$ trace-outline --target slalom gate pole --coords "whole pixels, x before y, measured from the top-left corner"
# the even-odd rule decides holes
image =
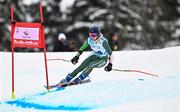
[[[60,58],[55,58],[57,59],[47,59],[47,61],[54,61],[58,60],[67,62],[71,62],[72,61]]]
[[[117,69],[113,69],[111,70],[122,72],[135,72],[144,74],[156,77],[159,77],[159,75],[146,72],[138,70],[123,70]]]
[[[15,99],[16,95],[15,97],[15,93],[14,90],[15,92],[14,85],[14,45],[15,44],[11,43],[12,53],[12,92],[11,96],[12,94],[12,99]],[[11,35],[11,40],[13,43],[13,32],[14,34],[13,30],[15,26],[14,17],[14,7],[15,6],[11,5],[10,12],[11,17],[10,15],[11,19],[11,32],[10,37]]]

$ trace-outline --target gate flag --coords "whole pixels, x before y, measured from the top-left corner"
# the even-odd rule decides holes
[[[46,52],[45,39],[44,32],[43,19],[42,8],[41,4],[39,4],[40,14],[40,21],[39,23],[21,22],[15,22],[14,19],[14,8],[15,7],[11,6],[11,39],[12,57],[12,96],[13,100],[15,98],[14,87],[14,49],[19,47],[20,48],[42,48],[44,51],[44,60],[45,64],[46,80],[47,86],[49,89],[48,74],[47,63]]]

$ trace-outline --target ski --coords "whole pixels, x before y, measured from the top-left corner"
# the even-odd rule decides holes
[[[63,84],[59,85],[59,84],[54,85],[50,85],[49,87],[49,90],[55,88],[63,88],[75,85],[79,85],[78,84],[74,84],[70,82],[71,83]],[[80,84],[83,84],[91,82],[91,80],[89,79],[85,79],[87,80],[82,80]],[[44,86],[47,90],[48,88],[45,84]]]

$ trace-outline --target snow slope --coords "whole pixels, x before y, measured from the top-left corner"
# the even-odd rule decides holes
[[[78,112],[118,112],[122,111],[127,112],[180,112],[180,78],[179,80],[180,72],[180,47],[173,47],[158,50],[136,51],[126,51],[114,52],[114,60],[113,67],[117,69],[134,69],[152,73],[159,75],[161,77],[155,77],[141,73],[123,72],[114,71],[106,72],[102,68],[94,69],[90,76],[92,82],[90,83],[68,87],[64,89],[58,90],[55,89],[50,92],[46,91],[43,86],[46,84],[45,77],[45,71],[43,53],[15,53],[15,89],[16,99],[11,101],[11,53],[0,52],[0,88],[1,102],[0,106],[1,112],[7,112],[11,111],[16,112],[65,112],[71,111]],[[48,61],[49,80],[50,84],[54,84],[58,82],[81,63],[91,52],[84,52],[80,58],[79,63],[75,66],[68,62],[60,61]],[[65,52],[63,53],[47,53],[47,58],[61,58],[69,60],[77,53],[73,52]]]

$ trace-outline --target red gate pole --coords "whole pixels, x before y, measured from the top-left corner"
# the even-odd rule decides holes
[[[44,52],[44,59],[45,65],[46,75],[46,79],[47,87],[49,88],[48,74],[47,60],[46,55],[46,50],[45,41],[43,42],[44,46],[43,44],[44,48],[43,46]],[[45,40],[44,32],[42,31],[44,31],[43,20],[43,16],[41,3],[39,3],[40,15],[41,26],[42,28],[41,34],[44,39],[42,40]],[[48,90],[49,92],[49,89]]]
[[[48,89],[49,91],[49,87],[48,74],[48,70],[47,63],[46,52],[46,48],[44,48],[44,59],[45,63],[46,75],[46,81]]]
[[[15,99],[14,84],[14,47],[12,50],[12,99]]]
[[[15,99],[14,84],[14,48],[13,37],[15,24],[14,19],[14,8],[11,4],[11,41],[12,55],[12,99]]]
[[[43,16],[41,3],[39,3],[40,15],[40,20],[42,24],[43,22]]]

